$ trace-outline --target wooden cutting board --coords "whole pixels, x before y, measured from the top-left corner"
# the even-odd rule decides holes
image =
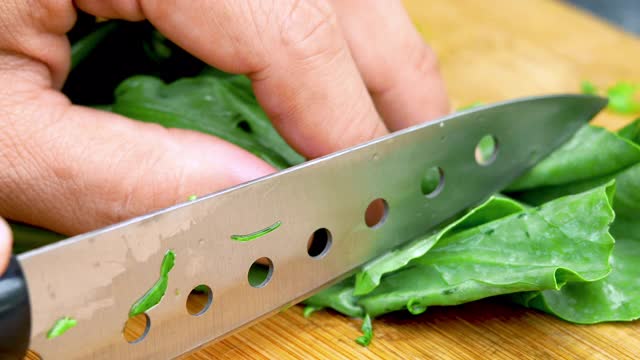
[[[579,91],[581,80],[588,79],[603,88],[623,79],[640,83],[640,40],[622,32],[586,14],[554,1],[528,0],[404,0],[408,11],[426,40],[436,50],[454,108],[478,101],[489,102],[529,95]],[[300,307],[294,307],[190,355],[184,359],[275,359],[320,358],[425,359],[532,358],[609,359],[640,358],[640,322],[580,326],[567,323],[542,313],[492,301],[482,301],[457,307],[432,308],[419,316],[400,314],[374,320],[375,339],[367,349],[353,342],[360,334],[360,321],[346,318],[332,312],[315,313],[308,319],[303,318]],[[633,118],[604,112],[595,119],[596,123],[616,129]]]
[[[640,323],[614,323],[584,326],[570,324],[544,314],[494,300],[484,300],[456,307],[433,307],[420,316],[396,314],[374,320],[375,339],[366,349],[353,341],[360,335],[360,320],[349,319],[329,311],[318,312],[306,319],[302,316],[301,307],[295,306],[221,341],[188,355],[183,359],[297,359],[301,358],[442,359],[514,358],[521,359],[609,359],[640,358]],[[578,91],[582,80],[587,79],[604,88],[620,80],[640,82],[640,40],[622,32],[588,15],[554,1],[532,0],[404,0],[405,4],[416,25],[426,40],[437,52],[454,109],[477,101],[490,102],[523,96]],[[615,129],[630,121],[632,117],[603,112],[593,122]]]

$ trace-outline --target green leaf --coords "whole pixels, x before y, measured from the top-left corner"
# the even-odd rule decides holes
[[[303,317],[305,318],[309,318],[314,312],[319,311],[323,309],[322,307],[317,307],[308,305],[304,307],[303,313]]]
[[[241,76],[216,76],[206,72],[198,76],[190,78],[183,78],[167,85],[158,78],[149,76],[135,76],[126,80],[118,86],[115,92],[115,101],[111,108],[113,112],[138,120],[157,123],[166,127],[189,129],[216,136],[235,144],[251,152],[277,168],[282,169],[293,166],[305,160],[286,144],[273,127],[253,96],[248,78]]]
[[[100,45],[101,42],[117,29],[120,23],[116,21],[108,21],[97,26],[97,29],[74,43],[71,48],[71,69],[73,69],[92,53],[95,48]]]
[[[615,174],[634,164],[640,162],[640,147],[632,141],[602,128],[593,126],[586,126],[581,129],[566,143],[509,186],[505,191],[508,192],[521,191],[546,187],[569,184]]]
[[[417,240],[368,264],[356,275],[314,296],[304,303],[317,307],[328,307],[347,315],[356,317],[366,313],[373,317],[405,309],[414,314],[422,313],[431,305],[455,305],[492,296],[562,288],[570,283],[593,282],[604,278],[612,271],[608,261],[615,243],[608,231],[614,216],[611,204],[615,186],[611,183],[583,193],[559,198],[538,208],[528,207],[503,197],[494,197],[446,227],[437,234]],[[360,296],[353,295],[359,280],[361,285]]]
[[[57,320],[50,330],[46,334],[47,339],[52,339],[60,336],[65,333],[70,329],[77,325],[77,320],[70,317],[64,317]]]
[[[640,118],[639,118],[625,126],[619,130],[618,130],[617,134],[621,137],[629,140],[637,144],[640,143]]]
[[[441,238],[433,248],[401,269],[384,277],[375,290],[355,301],[367,313],[374,317],[390,312],[418,306],[425,307],[436,305],[455,305],[495,295],[546,289],[558,289],[568,282],[596,281],[608,275],[611,269],[608,261],[615,242],[607,230],[614,217],[610,203],[613,184],[580,194],[557,199],[538,208],[530,208],[508,215],[501,214],[496,218],[459,232]],[[497,203],[490,201],[482,206],[489,209]]]
[[[13,235],[13,247],[12,251],[15,255],[44,246],[48,245],[66,238],[66,236],[38,227],[16,222],[9,222],[10,227]]]
[[[168,276],[175,263],[175,253],[170,249],[165,255],[161,264],[160,277],[148,291],[131,306],[129,313],[130,318],[143,313],[158,304],[165,295],[168,285]]]
[[[616,241],[613,253],[610,259],[612,270],[609,276],[596,282],[570,284],[558,291],[533,292],[514,296],[513,300],[527,306],[542,310],[574,323],[588,324],[609,321],[631,321],[640,318],[640,287],[637,282],[640,277],[640,268],[637,264],[640,259],[640,220],[638,216],[640,212],[640,162],[615,176],[616,182],[616,194],[613,202],[616,218],[611,227],[611,232]]]
[[[630,194],[626,193],[625,189],[633,184],[640,182],[638,175],[632,174],[639,171],[640,159],[633,161],[640,152],[640,148],[637,144],[640,132],[640,119],[622,128],[617,134],[609,132],[607,136],[598,136],[597,146],[589,146],[585,144],[594,138],[588,134],[593,134],[604,129],[588,127],[582,130],[564,147],[559,150],[563,156],[555,156],[555,153],[540,163],[506,191],[509,195],[529,204],[538,205],[565,195],[574,194],[588,190],[616,179],[618,184],[618,194],[625,193],[625,197],[617,195],[613,205],[617,213],[624,204],[640,200]],[[560,184],[552,178],[556,174],[558,178],[569,179]],[[519,191],[508,192],[515,188],[525,188]],[[609,166],[602,165],[610,158]],[[592,171],[590,176],[588,171],[590,167]],[[580,156],[571,154],[580,153]],[[625,183],[621,188],[620,183]]]
[[[355,288],[354,295],[363,295],[369,293],[379,285],[381,277],[385,274],[392,272],[401,268],[408,264],[411,260],[421,257],[435,245],[440,239],[477,226],[491,220],[503,217],[523,210],[523,206],[509,199],[496,197],[493,197],[485,203],[473,209],[463,216],[437,233],[419,238],[396,250],[389,252],[365,265],[356,275],[355,280]]]
[[[278,221],[273,224],[263,229],[254,232],[249,234],[231,235],[231,240],[242,242],[248,242],[264,236],[274,231],[282,225],[281,221]]]
[[[581,83],[581,89],[582,93],[590,95],[594,95],[597,94],[598,90],[597,87],[591,82],[586,80]]]
[[[640,287],[637,282],[640,277],[640,267],[636,265],[640,259],[640,237],[635,239],[616,237],[616,244],[610,262],[612,266],[612,271],[610,275],[598,281],[583,283],[570,283],[558,291],[550,290],[518,295],[514,300],[530,307],[539,309],[574,323],[589,324],[613,321],[631,321],[640,318]]]
[[[640,111],[640,101],[636,99],[636,94],[640,88],[640,85],[626,82],[620,82],[607,89],[607,93],[609,100],[608,107],[614,111],[619,113],[626,114],[635,113]]]
[[[331,308],[345,315],[352,317],[360,317],[364,316],[364,312],[360,306],[356,304],[356,297],[353,295],[354,277],[349,277],[322,291],[315,294],[303,302],[305,305],[317,308]]]
[[[370,314],[366,314],[368,315],[365,315],[361,329],[363,333],[363,335],[357,338],[355,341],[359,344],[366,347],[366,346],[370,345],[374,335],[371,320]]]

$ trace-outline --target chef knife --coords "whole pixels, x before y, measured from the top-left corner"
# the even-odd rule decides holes
[[[215,341],[299,301],[346,276],[365,263],[410,240],[424,234],[507,186],[524,172],[570,138],[580,128],[606,105],[606,99],[583,95],[554,95],[518,99],[464,111],[356,146],[223,191],[39,248],[12,258],[9,268],[0,280],[0,358],[21,359],[29,347],[43,359],[172,359]],[[147,321],[138,339],[130,340],[123,335],[125,322],[136,313]],[[196,312],[187,310],[187,297],[195,287],[207,294],[203,308]],[[421,182],[427,173],[436,174],[436,185],[427,191]],[[477,147],[482,139],[490,139],[486,148]]]

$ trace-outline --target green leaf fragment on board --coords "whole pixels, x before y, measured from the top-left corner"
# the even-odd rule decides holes
[[[607,89],[607,94],[609,101],[608,107],[618,113],[627,114],[635,113],[640,111],[640,101],[637,96],[637,94],[640,89],[640,85],[627,82],[620,82]]]
[[[317,307],[309,305],[308,305],[304,307],[303,312],[303,317],[308,318],[312,315],[312,313],[319,311],[323,309],[322,307]]]
[[[637,94],[640,90],[640,84],[630,83],[631,82],[620,81],[606,89],[606,95],[608,99],[608,108],[615,112],[623,114],[630,114],[640,112],[640,99]],[[598,95],[599,89],[591,82],[586,80],[581,83],[581,93],[589,95]]]
[[[62,335],[70,329],[77,325],[77,320],[70,317],[64,317],[59,319],[58,319],[51,329],[47,332],[46,339],[52,339]]]
[[[594,95],[598,93],[598,90],[596,86],[591,82],[587,80],[586,80],[581,83],[581,92],[584,94],[590,95]]]
[[[363,335],[357,338],[355,341],[359,344],[366,347],[366,346],[370,345],[374,335],[373,330],[371,319],[371,318],[368,314],[366,315],[365,315],[361,329],[363,333]]]

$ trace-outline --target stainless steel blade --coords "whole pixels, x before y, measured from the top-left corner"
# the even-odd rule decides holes
[[[19,257],[27,278],[33,313],[32,346],[44,359],[162,359],[175,357],[226,335],[305,297],[386,251],[418,236],[503,188],[562,143],[605,106],[605,99],[588,96],[563,95],[522,99],[458,113],[429,124],[414,127],[237,187],[30,252]],[[160,304],[147,312],[150,322],[149,331],[141,341],[131,344],[123,338],[122,332],[131,305],[158,280],[162,258],[170,248],[176,253],[175,266],[169,274],[168,288]],[[212,288],[212,305],[200,316],[189,315],[185,305],[188,293],[200,283]],[[439,194],[432,198],[422,195],[420,182],[425,171],[434,166],[442,167],[445,183]],[[497,156],[492,164],[484,166],[477,163],[473,154],[478,141],[487,134],[493,135],[499,143]],[[260,257],[268,257],[274,266],[266,286],[254,287],[247,282],[248,268]],[[311,234],[322,227],[331,232],[331,246],[324,256],[313,258],[307,254],[307,244]],[[365,224],[364,213],[371,200],[384,198],[388,206],[387,216],[381,225],[371,228]],[[77,326],[58,338],[46,339],[45,334],[62,315],[78,320]],[[233,234],[247,234],[279,223],[280,227],[252,241],[241,242],[230,239]]]

